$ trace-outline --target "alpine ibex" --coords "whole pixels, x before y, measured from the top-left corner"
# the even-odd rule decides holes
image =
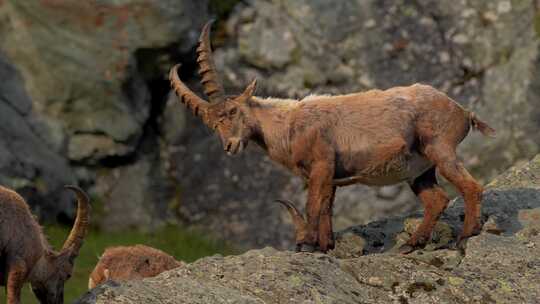
[[[425,211],[423,222],[407,243],[401,247],[401,253],[407,253],[423,245],[429,240],[435,223],[448,204],[448,197],[437,181],[436,170],[459,190],[465,201],[465,217],[463,230],[458,240],[464,239],[478,232],[481,226],[480,213],[483,188],[467,171],[456,155],[456,147],[466,137],[471,126],[486,135],[494,135],[495,131],[471,112],[467,111],[446,95],[430,86],[421,84],[335,96],[309,96],[301,100],[269,98],[265,99],[253,96],[256,84],[255,80],[249,84],[243,93],[237,96],[226,96],[217,75],[213,61],[209,37],[211,22],[203,28],[197,51],[204,91],[210,103],[194,94],[178,77],[178,64],[170,70],[170,82],[180,101],[200,117],[205,124],[219,134],[225,151],[232,155],[241,152],[251,140],[256,143],[269,154],[270,158],[305,179],[308,185],[308,194],[305,220],[292,204],[288,204],[297,230],[296,238],[297,250],[313,250],[318,246],[324,252],[334,247],[332,228],[332,207],[336,187],[359,183],[369,185],[388,185],[406,181],[424,205]]]
[[[125,281],[155,276],[165,271],[173,269],[182,266],[182,262],[178,261],[173,257],[162,251],[154,248],[143,245],[136,245],[134,246],[126,246],[110,247],[106,249],[90,276],[88,286],[91,289],[104,282],[110,279],[116,281]]]
[[[20,303],[21,290],[25,282],[30,282],[33,291],[39,302],[52,304],[63,303],[63,297],[64,283],[71,277],[75,259],[78,255],[89,226],[89,218],[90,208],[88,196],[79,188],[75,186],[65,186],[76,194],[78,201],[76,220],[72,229],[60,252],[56,252],[52,249],[24,199],[12,190],[0,186],[0,285],[6,286],[7,296],[7,303],[11,304]]]

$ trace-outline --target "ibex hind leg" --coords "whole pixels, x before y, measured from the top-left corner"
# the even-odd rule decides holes
[[[424,207],[424,217],[422,222],[406,244],[400,247],[399,251],[404,254],[410,253],[416,249],[422,247],[430,240],[432,232],[441,214],[447,207],[449,200],[444,190],[438,185],[435,167],[432,167],[413,181],[410,185],[412,190],[420,200]]]
[[[457,158],[455,152],[455,146],[440,144],[427,145],[425,151],[427,157],[435,164],[440,174],[457,188],[457,189],[463,197],[465,202],[465,217],[463,230],[457,241],[459,242],[471,236],[479,233],[481,229],[480,217],[481,215],[481,204],[483,188],[470,174],[464,167],[462,163]]]

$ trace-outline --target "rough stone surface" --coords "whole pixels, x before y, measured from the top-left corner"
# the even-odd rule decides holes
[[[166,272],[156,277],[122,284],[115,286],[109,285],[91,291],[76,303],[140,303],[162,301],[170,303],[532,303],[536,303],[540,297],[540,234],[536,232],[525,239],[516,234],[531,225],[519,214],[529,214],[528,219],[537,220],[535,215],[540,207],[540,184],[536,178],[540,172],[540,154],[529,163],[506,173],[491,184],[502,187],[491,187],[485,200],[484,215],[506,217],[499,225],[505,232],[500,235],[484,232],[468,240],[463,253],[456,250],[427,248],[408,255],[393,253],[390,247],[383,244],[377,254],[358,255],[356,249],[349,247],[355,255],[296,253],[266,248],[258,250],[252,250],[237,256],[216,256],[203,258],[182,268]],[[401,223],[402,227],[391,232],[386,228],[388,221],[372,223],[370,234],[375,235],[387,234],[388,239],[397,239],[398,233],[410,231],[416,222],[409,217],[392,219],[396,223]],[[464,210],[459,202],[455,201],[445,221],[453,225],[454,217]],[[338,249],[342,241],[364,245],[351,239],[351,233],[341,232],[338,241]],[[521,176],[518,187],[513,189],[511,176]],[[370,235],[363,235],[370,248]],[[444,224],[438,229],[446,231],[449,224]],[[353,237],[360,230],[353,230]]]
[[[63,185],[74,182],[73,173],[66,159],[56,151],[50,141],[50,131],[47,126],[34,111],[33,104],[26,91],[19,71],[6,58],[4,54],[0,51],[0,111],[0,184],[16,189],[24,196],[33,208],[37,215],[44,217],[55,216],[59,210],[69,215],[74,210],[70,200],[61,194]]]
[[[144,78],[150,76],[141,74],[152,59],[145,56],[144,49],[159,49],[174,44],[188,50],[194,45],[197,33],[195,29],[203,23],[205,1],[125,1],[121,4],[114,1],[84,2],[46,1],[7,1],[1,6],[2,24],[0,35],[3,49],[10,60],[17,65],[27,83],[27,87],[34,103],[41,113],[62,123],[65,133],[109,138],[111,142],[105,145],[99,140],[86,140],[86,144],[95,146],[67,154],[78,162],[84,157],[96,160],[108,155],[115,144],[120,146],[113,155],[123,156],[132,150],[121,148],[125,145],[135,145],[143,134],[143,126],[150,114],[150,92]],[[103,155],[94,151],[106,150]],[[192,16],[198,12],[203,13],[198,17]]]
[[[96,179],[96,190],[102,194],[102,203],[99,207],[102,214],[98,216],[95,223],[107,231],[134,229],[150,231],[165,224],[166,220],[173,216],[168,209],[169,184],[163,170],[160,170],[160,163],[158,159],[147,158],[132,165],[124,166],[99,173]]]
[[[167,205],[170,197],[156,195],[150,184],[160,183],[166,187],[168,182],[162,169],[157,121],[164,105],[169,86],[166,77],[169,67],[178,61],[192,62],[191,54],[202,25],[208,18],[208,1],[56,1],[0,1],[0,74],[3,82],[0,86],[0,114],[2,122],[0,157],[0,183],[13,187],[27,197],[30,190],[38,193],[49,201],[56,200],[59,184],[80,183],[94,197],[123,208],[107,208],[116,218],[129,214],[130,221],[103,221],[109,226],[117,224],[142,227],[148,224],[148,218],[137,223],[135,211],[141,210],[138,206],[144,203],[151,209],[161,210],[163,205]],[[40,203],[33,207],[48,220],[55,219],[58,214],[72,210],[64,203]],[[135,176],[142,180],[134,184],[142,187],[133,190],[139,194],[131,208],[122,191],[108,188],[125,189],[132,187]],[[105,187],[100,183],[105,179],[116,182]],[[119,194],[107,196],[104,190]],[[153,214],[153,220],[163,219]],[[134,177],[124,178],[134,172]],[[46,214],[40,209],[50,209]]]

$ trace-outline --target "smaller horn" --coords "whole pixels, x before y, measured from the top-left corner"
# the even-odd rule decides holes
[[[307,230],[307,224],[304,218],[300,212],[290,201],[286,200],[274,200],[278,203],[286,207],[287,210],[291,216],[295,229],[296,244],[299,244],[305,237]]]

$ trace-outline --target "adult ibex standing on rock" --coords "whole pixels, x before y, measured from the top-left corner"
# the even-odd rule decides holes
[[[60,252],[54,251],[46,240],[41,228],[32,215],[28,206],[22,197],[12,190],[0,186],[0,285],[6,286],[7,298],[7,303],[12,304],[20,303],[21,290],[25,282],[30,282],[33,291],[40,303],[54,304],[63,303],[63,295],[64,283],[71,277],[75,259],[78,255],[89,226],[89,218],[90,208],[88,196],[80,189],[74,186],[65,186],[77,194],[78,204],[76,219],[72,229]]]
[[[477,129],[485,135],[494,135],[494,130],[446,95],[430,86],[421,84],[335,96],[312,96],[299,100],[268,98],[264,99],[253,96],[256,84],[255,80],[238,96],[225,96],[213,63],[209,40],[210,22],[203,29],[197,50],[203,87],[210,102],[205,101],[192,92],[178,77],[178,65],[172,68],[170,74],[171,85],[182,102],[204,121],[208,127],[218,132],[226,153],[235,154],[243,150],[249,141],[254,141],[268,153],[271,159],[283,165],[296,174],[305,178],[308,184],[308,195],[305,220],[292,204],[288,204],[297,230],[296,238],[297,250],[313,250],[318,246],[323,253],[334,246],[332,227],[332,207],[336,187],[359,183],[369,185],[387,185],[407,181],[426,209],[423,221],[407,243],[401,247],[401,253],[407,253],[423,245],[429,240],[435,223],[448,204],[448,197],[436,180],[436,170],[456,187],[465,198],[465,217],[463,230],[458,240],[464,239],[478,232],[480,228],[480,213],[483,188],[467,171],[456,156],[456,147],[468,134],[470,127]]]

